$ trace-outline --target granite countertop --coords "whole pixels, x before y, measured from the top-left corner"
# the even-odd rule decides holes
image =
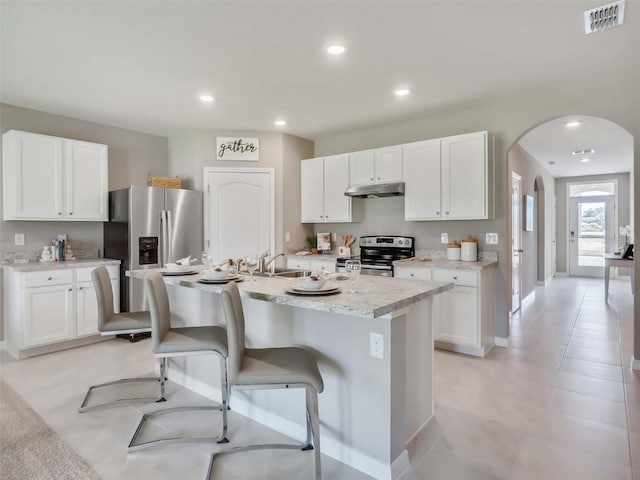
[[[449,260],[441,258],[434,258],[414,257],[409,259],[394,261],[394,267],[403,266],[412,266],[427,268],[445,268],[467,270],[482,270],[488,268],[495,268],[498,262],[496,260],[476,261],[474,262]]]
[[[9,269],[14,271],[25,272],[31,272],[53,270],[66,269],[81,268],[108,265],[119,265],[122,261],[108,258],[101,258],[99,259],[86,259],[70,260],[59,262],[40,262],[20,263],[0,264],[1,268]]]
[[[335,260],[340,257],[336,254],[333,253],[329,254],[310,254],[306,255],[286,254],[286,259],[294,259],[325,260]]]
[[[342,288],[342,292],[333,295],[305,296],[289,294],[285,290],[297,284],[296,279],[281,277],[257,277],[257,281],[252,282],[246,274],[242,276],[246,279],[238,284],[239,290],[244,297],[297,307],[368,318],[376,318],[409,306],[426,298],[452,288],[453,283],[431,281],[417,282],[415,280],[361,275],[356,284],[357,293],[349,293],[349,282],[332,280],[330,282]],[[198,289],[214,293],[220,293],[224,285],[198,283],[201,275],[164,276],[165,284]],[[127,271],[128,276],[141,278],[160,269]]]

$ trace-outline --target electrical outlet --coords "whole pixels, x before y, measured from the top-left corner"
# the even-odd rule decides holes
[[[290,232],[285,232],[285,242],[287,242],[287,243],[291,241],[291,237]]]
[[[24,246],[25,244],[25,234],[21,233],[16,233],[15,236],[15,245],[18,246]]]
[[[441,243],[446,244],[448,243],[448,233],[441,233]]]
[[[378,333],[370,332],[370,356],[376,358],[384,358],[384,339],[383,335]]]
[[[331,234],[331,238],[333,242],[337,241],[337,234],[336,232],[332,232]]]
[[[486,233],[486,243],[489,244],[498,244],[498,233]]]

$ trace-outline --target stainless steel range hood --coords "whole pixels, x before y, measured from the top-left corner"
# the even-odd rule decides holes
[[[405,182],[393,182],[391,183],[370,184],[362,185],[355,185],[348,187],[344,194],[346,196],[362,198],[374,198],[396,196],[403,196],[405,191]]]

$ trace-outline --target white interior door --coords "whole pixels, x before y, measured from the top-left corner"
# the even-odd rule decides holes
[[[614,196],[584,196],[570,198],[569,205],[569,275],[576,276],[604,277],[604,254],[613,251],[614,236],[615,232],[614,223]]]
[[[512,294],[511,311],[513,313],[519,310],[521,306],[521,257],[523,252],[521,238],[522,225],[521,190],[521,177],[512,171],[512,197],[511,201],[512,219]]]
[[[268,249],[273,250],[275,243],[275,206],[274,169],[226,168],[204,168],[205,209],[205,249],[216,261],[230,258],[237,259],[250,255],[255,256]]]

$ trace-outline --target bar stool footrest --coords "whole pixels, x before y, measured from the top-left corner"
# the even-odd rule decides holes
[[[218,411],[222,411],[223,406],[218,404],[209,406],[186,406],[169,408],[143,414],[143,415],[128,446],[128,452],[134,452],[152,446],[170,444],[181,442],[215,441],[221,444],[230,442],[226,436],[227,425],[223,425],[223,433],[215,437],[187,437],[183,436],[158,439],[141,443],[137,443],[142,432],[145,423],[150,419],[155,417],[178,412],[193,411],[207,411],[211,410]]]
[[[153,381],[158,382],[162,381],[160,377],[137,377],[133,378],[126,378],[91,386],[88,390],[78,410],[79,414],[87,411],[104,407],[110,405],[116,405],[122,403],[129,402],[158,401],[160,397],[159,396],[149,397],[134,397],[117,399],[93,405],[87,405],[90,397],[93,392],[99,389],[120,384],[144,382]]]

